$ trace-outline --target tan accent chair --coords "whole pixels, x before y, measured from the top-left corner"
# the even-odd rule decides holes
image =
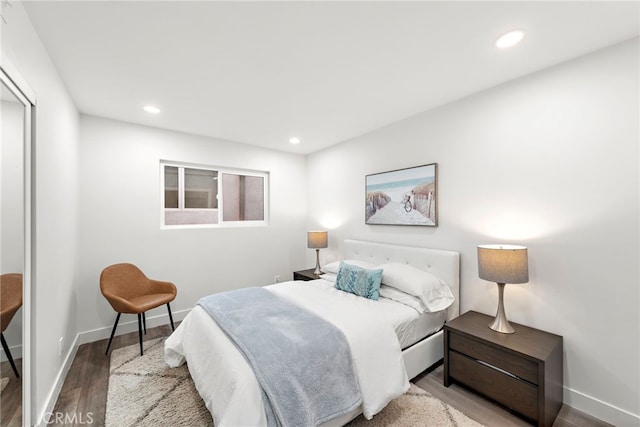
[[[3,334],[13,318],[15,314],[22,305],[22,291],[23,275],[18,273],[0,274],[0,320],[1,332],[0,334],[1,344],[6,354],[12,368],[17,378],[20,377],[9,348],[6,342]]]
[[[172,329],[175,330],[171,311],[169,303],[174,300],[177,294],[177,289],[173,283],[149,279],[139,268],[132,264],[126,263],[119,263],[107,267],[101,272],[100,283],[101,292],[114,309],[118,313],[112,331],[105,354],[108,353],[121,313],[138,314],[138,327],[141,355],[143,355],[143,346],[142,329],[146,333],[146,319],[145,312],[166,303]]]

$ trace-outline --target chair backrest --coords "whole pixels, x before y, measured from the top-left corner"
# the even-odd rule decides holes
[[[0,322],[1,330],[4,331],[9,324],[15,313],[22,305],[22,289],[23,275],[19,273],[10,273],[6,274],[0,275]]]
[[[102,272],[100,278],[100,285],[101,291],[105,296],[105,291],[109,294],[113,294],[128,300],[129,299],[144,295],[149,293],[151,285],[150,281],[138,267],[132,264],[126,263],[121,263],[106,267]]]

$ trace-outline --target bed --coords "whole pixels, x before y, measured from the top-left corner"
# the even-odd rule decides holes
[[[265,287],[269,291],[297,303],[306,304],[308,299],[314,301],[308,309],[338,325],[348,337],[363,398],[361,406],[327,422],[323,426],[343,425],[361,413],[369,418],[394,398],[406,391],[408,381],[441,359],[443,355],[442,323],[459,315],[459,256],[457,252],[353,240],[344,240],[342,259],[360,261],[376,265],[395,263],[408,265],[433,274],[446,283],[455,301],[445,310],[417,315],[412,309],[383,297],[376,301],[376,319],[361,320],[371,315],[372,301],[336,289],[331,276],[308,282],[287,282]],[[195,385],[212,415],[217,427],[244,425],[267,425],[261,389],[251,367],[238,349],[201,306],[196,306],[165,343],[165,359],[170,366],[177,366],[186,362]],[[353,321],[354,317],[360,319],[360,325]],[[373,332],[362,333],[366,328]],[[394,341],[393,345],[382,344]]]

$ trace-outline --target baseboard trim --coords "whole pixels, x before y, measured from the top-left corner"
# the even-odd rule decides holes
[[[79,333],[78,345],[94,342],[103,339],[108,339],[111,333],[112,326],[108,326]],[[120,319],[115,336],[138,331],[137,316],[124,314]],[[170,324],[168,313],[160,314],[151,317],[147,316],[146,321],[147,328],[155,327]],[[172,311],[172,315],[174,322],[182,321],[187,314],[193,309],[191,308],[178,311]],[[128,316],[131,320],[126,320]],[[114,322],[115,320],[115,311],[114,313]]]
[[[77,352],[78,346],[78,336],[77,334],[63,362],[49,394],[43,412],[38,415],[35,425],[38,426],[43,426],[47,424],[45,421],[52,418],[46,414],[52,414],[66,377]]]
[[[14,360],[21,359],[23,351],[23,347],[20,343],[20,345],[10,346],[9,349],[11,353]],[[0,349],[0,361],[5,362],[9,360],[4,350],[5,349]]]
[[[40,427],[46,425],[47,414],[52,414],[54,410],[66,377],[80,345],[100,340],[109,338],[113,326],[109,326],[78,333],[75,338],[65,358],[46,401],[46,404],[42,413],[38,415],[35,425]],[[138,328],[136,316],[131,315],[134,321],[124,322],[118,324],[115,336],[133,332],[137,332]],[[170,324],[168,313],[145,318],[146,320],[147,328]],[[191,310],[191,308],[183,310],[172,312],[174,322],[182,321]]]
[[[563,400],[565,404],[577,410],[588,414],[608,423],[618,426],[640,426],[640,415],[635,414],[583,393],[564,386]]]

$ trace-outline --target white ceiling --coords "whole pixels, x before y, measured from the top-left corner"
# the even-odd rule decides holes
[[[309,153],[362,134],[445,103],[618,42],[639,36],[639,2],[425,2],[281,2],[145,1],[139,2],[29,1],[23,3],[41,39],[77,105],[83,113],[299,153]],[[499,34],[518,27],[527,31],[522,45],[506,50],[497,50],[492,44]],[[153,117],[141,110],[144,104],[155,104],[163,111]],[[295,146],[287,142],[294,135],[303,141]]]

